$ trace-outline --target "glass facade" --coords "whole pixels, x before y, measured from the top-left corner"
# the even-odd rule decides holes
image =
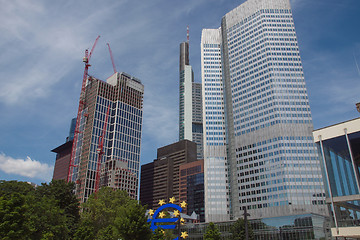
[[[314,138],[322,160],[322,167],[325,177],[324,181],[326,186],[326,201],[329,205],[333,218],[333,227],[335,236],[342,236],[346,237],[346,233],[343,232],[344,228],[356,228],[358,232],[357,237],[360,237],[360,198],[359,191],[360,187],[359,183],[360,157],[360,118],[356,119],[314,131]]]
[[[327,214],[324,195],[325,193],[318,154],[313,140],[312,131],[313,127],[309,103],[290,4],[288,0],[257,1],[249,0],[223,16],[220,29],[204,29],[202,35],[202,69],[204,116],[204,141],[206,213],[207,221],[224,221],[216,216],[220,210],[224,214],[228,214],[230,219],[240,217],[244,206],[253,218],[283,216],[289,213],[298,214],[310,213]],[[229,206],[225,211],[224,206]]]
[[[230,197],[227,167],[227,152],[225,110],[224,91],[224,87],[222,79],[221,44],[221,33],[219,29],[204,29],[202,33],[201,58],[202,83],[203,95],[203,111],[204,165],[205,203],[205,217],[206,221],[225,221],[230,220]]]
[[[144,87],[139,80],[125,73],[116,73],[105,82],[94,78],[89,78],[86,88],[86,107],[81,114],[80,124],[75,152],[74,165],[70,180],[76,182],[76,194],[83,203],[96,189],[97,172],[110,177],[114,176],[116,183],[112,186],[128,191],[131,196],[136,199],[138,192],[138,185],[140,158],[141,130],[142,130],[142,105],[143,91]],[[105,166],[105,162],[116,166],[118,161],[126,164],[121,164],[122,168],[107,168],[117,174],[107,174],[107,172],[101,171],[101,166]],[[127,175],[131,176],[131,184],[122,183],[123,180],[128,182]],[[100,147],[103,140],[103,148]]]
[[[297,240],[304,240],[313,239],[320,240],[329,239],[330,235],[330,230],[327,224],[328,222],[328,218],[321,215],[311,214],[305,214],[301,215],[285,216],[281,217],[257,219],[249,220],[249,226],[253,231],[255,240],[282,240],[286,239]],[[189,240],[199,240],[203,239],[203,236],[206,231],[208,224],[187,224],[181,228],[189,233]],[[231,228],[235,221],[229,221],[227,222],[219,222],[215,223],[221,233],[221,239],[231,239]]]

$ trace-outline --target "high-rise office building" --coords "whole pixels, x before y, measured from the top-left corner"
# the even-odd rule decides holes
[[[72,146],[74,135],[76,122],[76,118],[72,118],[69,130],[69,134],[66,138],[66,142],[52,150],[51,151],[55,153],[56,153],[56,158],[53,175],[53,179],[56,180],[61,180],[59,179],[67,180],[68,174],[71,155]]]
[[[130,189],[135,191],[129,192],[130,196],[137,198],[138,191],[137,190],[139,174],[140,156],[140,147],[142,123],[142,110],[144,87],[141,81],[125,73],[116,73],[108,78],[106,82],[90,77],[88,79],[85,92],[85,107],[81,114],[79,130],[77,141],[73,167],[69,180],[76,182],[76,194],[81,202],[85,201],[95,190],[96,186],[96,173],[98,164],[100,139],[103,138],[103,147],[100,162],[110,171],[118,171],[118,173],[114,173],[118,180],[113,183],[105,180],[112,174],[107,174],[102,170],[104,185],[111,185],[116,183],[119,189],[129,190]],[[121,184],[121,180],[136,182],[134,184]],[[128,176],[118,176],[123,173]],[[127,172],[131,172],[130,176]]]
[[[181,202],[185,201],[187,204],[187,208],[183,209],[183,213],[190,215],[195,212],[200,222],[205,222],[204,193],[204,163],[203,159],[200,160],[180,165],[180,180],[179,201]]]
[[[202,121],[202,106],[201,83],[194,82],[194,74],[191,65],[189,65],[189,41],[180,43],[180,53],[179,70],[180,74],[179,93],[179,140],[188,139],[186,140],[194,141],[197,145],[197,158],[202,160],[203,156],[203,137],[202,130],[203,132]]]
[[[162,200],[168,201],[172,196],[178,201],[180,198],[180,165],[197,161],[196,154],[196,145],[194,142],[187,140],[183,140],[178,142],[162,147],[157,150],[157,159],[150,163],[141,166],[141,179],[140,200],[143,205],[147,205],[150,208],[155,208],[159,207],[158,201],[164,199]]]
[[[219,29],[206,29],[202,30],[201,49],[201,63],[203,100],[205,199],[205,209],[206,221],[225,221],[231,218],[235,219],[242,216],[244,206],[252,218],[274,217],[309,213],[326,214],[327,210],[320,198],[314,201],[313,195],[322,196],[324,189],[318,155],[313,140],[312,133],[313,125],[294,24],[289,0],[248,0],[224,16]]]
[[[59,179],[67,180],[68,173],[72,146],[72,140],[68,141],[61,145],[51,150],[52,152],[56,153],[56,159],[54,167],[53,178],[55,180],[61,180]]]

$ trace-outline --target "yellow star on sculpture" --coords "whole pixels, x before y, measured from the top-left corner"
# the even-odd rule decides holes
[[[158,204],[161,206],[165,204],[165,202],[162,198],[161,200],[159,200]]]
[[[180,213],[179,210],[174,210],[174,216],[177,217],[181,214]]]
[[[160,218],[164,218],[165,217],[165,213],[164,212],[160,212],[159,215]]]
[[[188,204],[184,201],[180,203],[181,207],[181,208],[185,208],[187,205]]]
[[[184,218],[182,218],[181,217],[180,222],[183,226],[185,223],[185,222]]]
[[[173,197],[169,199],[170,204],[171,203],[174,203],[175,201],[175,197]]]
[[[182,238],[184,239],[188,237],[188,233],[186,232],[181,232],[181,238]]]
[[[154,213],[154,210],[150,209],[148,213],[151,217]]]

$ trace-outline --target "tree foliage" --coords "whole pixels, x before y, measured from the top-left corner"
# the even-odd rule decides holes
[[[232,235],[231,239],[236,240],[241,240],[246,239],[245,230],[245,220],[241,218],[239,218],[231,227],[230,231],[232,234]],[[249,240],[254,240],[254,235],[250,224],[248,222],[248,232]]]
[[[208,227],[207,227],[206,231],[204,235],[204,240],[220,240],[221,238],[221,234],[219,230],[216,225],[212,222],[210,222]]]
[[[69,231],[66,225],[66,217],[64,214],[64,210],[57,206],[57,203],[55,199],[46,195],[42,197],[28,196],[28,201],[30,205],[27,212],[25,214],[25,218],[27,221],[27,225],[29,232],[29,238],[32,239],[69,239]]]
[[[11,197],[7,196],[1,196],[0,199],[0,239],[25,239],[27,234],[28,234],[28,230],[25,223],[26,223],[24,215],[27,210],[27,206],[25,204],[25,196],[18,193],[14,193]]]
[[[87,202],[82,205],[82,211],[80,215],[80,206],[73,192],[75,185],[64,181],[53,181],[48,184],[43,184],[35,188],[29,184],[24,182],[8,181],[0,181],[0,239],[8,240],[17,239],[36,240],[40,239],[45,240],[70,239],[93,240],[93,239],[104,240],[112,239],[133,240],[139,239],[144,240],[152,238],[152,233],[145,214],[146,208],[140,205],[136,200],[132,200],[125,191],[115,190],[108,188],[101,188],[97,194],[90,196]]]
[[[73,182],[67,183],[63,180],[54,180],[48,184],[44,184],[36,189],[36,193],[38,197],[47,196],[56,200],[55,204],[61,209],[63,210],[63,215],[65,215],[66,226],[69,231],[70,235],[73,235],[76,230],[78,224],[80,220],[79,208],[80,206],[79,202],[73,192],[75,188],[75,184]]]
[[[163,229],[160,227],[154,231],[154,232],[151,239],[154,240],[171,240],[175,238],[176,238],[172,229]]]
[[[121,239],[126,240],[135,239],[142,239],[146,240],[151,238],[151,231],[145,215],[146,209],[139,204],[136,200],[132,200],[125,191],[116,190],[106,187],[102,187],[97,193],[90,196],[86,203],[82,204],[83,210],[81,214],[81,224],[75,235],[76,239]],[[92,236],[88,238],[87,236]]]
[[[141,205],[136,201],[132,200],[122,208],[122,210],[119,215],[115,220],[115,225],[119,232],[119,234],[124,240],[131,239],[135,240],[150,239],[152,233],[150,229],[150,224],[147,223],[146,208]]]
[[[72,233],[79,219],[79,210],[77,201],[72,192],[74,186],[63,181],[53,181],[49,184],[44,184],[36,188],[25,182],[9,181],[0,181],[0,239],[68,239],[72,237]]]

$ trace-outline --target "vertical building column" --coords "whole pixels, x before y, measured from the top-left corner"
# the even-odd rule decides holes
[[[329,192],[329,196],[331,201],[332,212],[336,229],[337,233],[339,233],[339,231],[338,227],[336,211],[333,200],[333,196],[330,184],[330,180],[328,172],[327,164],[326,163],[326,159],[323,146],[322,140],[322,136],[320,135],[319,134],[319,139],[321,151],[322,158],[324,166],[325,173]]]
[[[345,128],[344,131],[347,143],[350,156],[353,168],[355,180],[357,185],[358,193],[360,193],[360,192],[359,175],[357,170],[355,169],[357,169],[356,164],[354,160],[352,152],[350,143],[347,132],[347,128]]]

